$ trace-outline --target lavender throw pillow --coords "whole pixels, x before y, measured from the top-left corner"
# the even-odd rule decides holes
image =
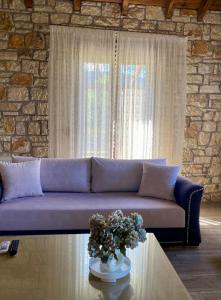
[[[164,199],[169,200],[174,200],[174,189],[177,178],[180,168],[179,166],[167,166],[150,164],[144,163],[143,166],[143,173],[141,182],[138,194],[141,196],[145,196]]]
[[[18,163],[0,163],[0,170],[1,178],[3,185],[3,195],[2,200],[4,201],[16,198],[30,196],[36,196],[43,195],[40,180],[40,166],[41,160],[33,160],[35,161],[30,161]]]

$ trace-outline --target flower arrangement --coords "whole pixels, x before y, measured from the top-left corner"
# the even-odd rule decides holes
[[[141,216],[137,213],[133,213],[128,216],[124,216],[121,210],[118,210],[106,217],[98,213],[93,215],[90,219],[90,232],[91,232],[88,245],[88,249],[90,257],[96,257],[100,258],[102,263],[107,263],[108,258],[112,257],[117,260],[118,258],[115,252],[117,249],[126,257],[126,248],[133,248],[137,247],[139,242],[144,242],[146,239],[146,232],[143,228],[143,220]]]

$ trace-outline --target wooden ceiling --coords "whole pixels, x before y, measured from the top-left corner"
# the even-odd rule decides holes
[[[131,4],[140,4],[150,6],[160,6],[164,8],[164,10],[166,18],[170,19],[171,18],[173,14],[173,10],[176,8],[183,8],[188,9],[197,10],[198,14],[198,20],[201,21],[205,15],[208,10],[221,11],[221,0],[89,0],[92,1],[106,2],[113,3],[117,3],[121,4],[122,8],[122,13],[123,15],[127,15],[128,9],[128,5]],[[81,7],[81,0],[68,0],[73,2],[74,9],[75,11],[79,11]],[[25,4],[27,8],[32,8],[34,3],[34,0],[24,0]]]

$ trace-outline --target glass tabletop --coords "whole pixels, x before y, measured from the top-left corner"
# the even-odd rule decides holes
[[[160,299],[165,300],[182,300],[191,299],[188,293],[162,249],[153,234],[147,234],[147,239],[145,243],[141,243],[136,249],[127,251],[127,256],[131,259],[132,268],[130,274],[124,278],[119,280],[115,283],[107,283],[103,282],[89,274],[89,258],[87,248],[89,234],[78,234],[74,235],[58,235],[11,237],[8,239],[20,239],[18,255],[12,258],[7,254],[0,254],[0,299],[9,300],[96,300],[106,299],[104,300],[127,300],[131,299],[142,300],[156,300]],[[0,237],[0,241],[7,240],[7,237]]]

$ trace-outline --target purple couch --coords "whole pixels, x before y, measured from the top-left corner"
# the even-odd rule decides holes
[[[41,164],[41,180],[44,196],[19,198],[4,202],[0,204],[0,235],[64,233],[87,232],[89,228],[88,220],[91,215],[97,212],[104,214],[109,214],[112,210],[121,209],[125,214],[136,211],[141,214],[143,218],[145,228],[150,232],[154,232],[160,242],[169,243],[174,242],[192,245],[197,245],[201,242],[199,223],[199,211],[203,188],[182,177],[178,178],[175,188],[175,201],[170,201],[162,199],[143,197],[137,195],[142,175],[142,165],[145,160],[113,160],[97,158],[90,159],[42,159]],[[14,162],[18,162],[34,158],[14,157]],[[147,160],[157,164],[165,164],[165,160]]]

